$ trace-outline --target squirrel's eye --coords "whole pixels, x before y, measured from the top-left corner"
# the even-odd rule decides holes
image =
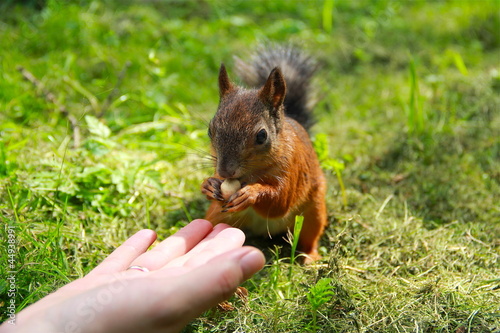
[[[261,145],[265,143],[267,139],[267,133],[265,129],[262,129],[257,133],[256,138],[256,144]]]

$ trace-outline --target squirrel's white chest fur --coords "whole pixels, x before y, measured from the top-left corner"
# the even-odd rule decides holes
[[[253,208],[249,208],[244,211],[235,214],[235,221],[238,221],[235,226],[242,229],[247,230],[255,235],[273,235],[286,232],[289,228],[293,228],[293,221],[289,217],[275,218],[269,218],[260,216]]]

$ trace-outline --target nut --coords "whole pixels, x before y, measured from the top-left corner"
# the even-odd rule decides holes
[[[225,200],[228,200],[230,196],[234,194],[236,192],[241,188],[241,184],[238,179],[229,179],[229,178],[224,180],[224,181],[221,185],[221,189],[222,195]]]

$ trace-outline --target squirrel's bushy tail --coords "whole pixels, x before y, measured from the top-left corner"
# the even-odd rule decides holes
[[[287,91],[284,103],[286,115],[296,120],[308,131],[313,123],[312,108],[315,102],[311,92],[310,81],[317,68],[315,61],[298,49],[291,46],[274,46],[272,47],[262,47],[253,55],[248,63],[243,61],[239,58],[235,58],[236,70],[240,78],[248,85],[252,87],[259,87],[265,84],[271,71],[276,67],[280,68],[286,81]]]

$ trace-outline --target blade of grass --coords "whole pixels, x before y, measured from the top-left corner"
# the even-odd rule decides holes
[[[293,234],[293,239],[291,255],[291,264],[293,265],[295,261],[296,257],[295,253],[297,248],[300,235],[300,233],[302,229],[304,218],[303,216],[296,216],[295,218],[295,222]]]
[[[344,167],[343,163],[337,162],[339,161],[331,160],[335,163],[332,163],[339,185],[341,189],[341,193],[342,199],[343,208],[346,209],[348,205],[347,195],[345,186],[343,180],[342,175],[342,171]]]
[[[332,32],[333,24],[333,16],[334,0],[325,0],[323,4],[322,15],[322,20],[323,30],[328,33]]]
[[[73,79],[66,75],[63,79],[67,84],[71,86],[74,90],[78,92],[82,95],[87,98],[96,114],[99,115],[101,112],[101,106],[98,99],[78,81]]]
[[[422,114],[421,109],[419,103],[419,93],[418,78],[416,72],[416,67],[415,62],[412,57],[410,60],[409,72],[410,86],[410,96],[408,104],[408,111],[409,109],[408,118],[408,125],[410,133],[419,135],[423,127],[422,118]]]
[[[296,251],[298,244],[299,239],[300,237],[300,233],[302,229],[304,218],[303,216],[296,216],[295,219],[292,244],[290,259],[290,264],[289,273],[288,277],[290,282],[292,280],[293,272],[293,268],[296,258]]]
[[[9,197],[12,209],[14,213],[16,220],[17,223],[20,223],[20,221],[17,210],[14,200],[11,193],[10,188],[7,188],[7,190]]]

